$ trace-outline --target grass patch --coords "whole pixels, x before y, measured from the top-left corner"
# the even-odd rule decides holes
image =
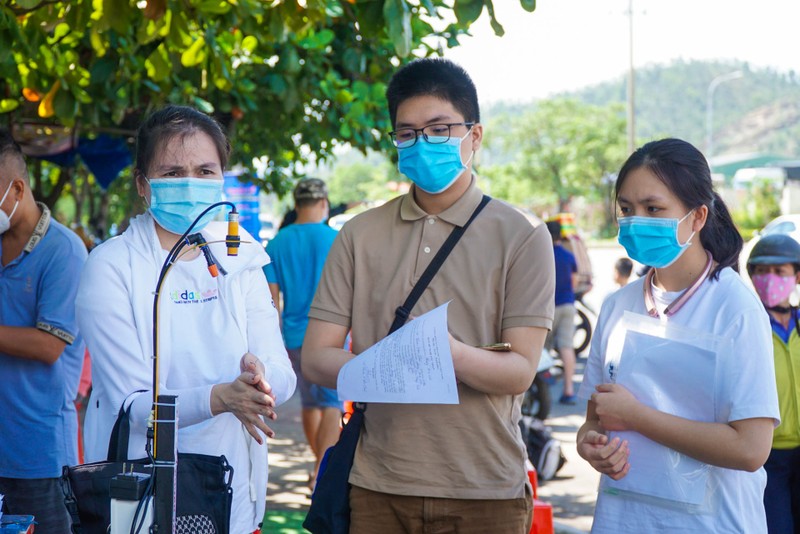
[[[302,527],[302,523],[305,519],[306,515],[306,511],[292,510],[267,510],[265,514],[261,530],[262,534],[308,534],[308,531]]]

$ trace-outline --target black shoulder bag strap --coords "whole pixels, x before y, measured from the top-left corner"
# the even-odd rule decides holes
[[[130,432],[130,425],[129,416],[133,401],[128,404],[126,409],[125,404],[131,397],[148,390],[141,389],[133,392],[124,399],[119,411],[109,439],[109,446],[107,456],[107,461],[112,462],[125,462],[128,458],[128,448]]]
[[[449,236],[420,278],[410,293],[403,305],[398,307],[395,311],[395,319],[389,331],[389,335],[404,325],[417,301],[434,277],[448,256],[469,226],[491,199],[488,195],[484,195],[481,201],[474,211],[469,219],[463,226],[454,228]]]
[[[395,318],[390,328],[388,336],[405,324],[414,306],[466,230],[492,198],[485,194],[470,217],[464,225],[455,227],[411,291],[404,303],[395,310]],[[364,412],[367,403],[357,402],[353,404],[354,411]]]

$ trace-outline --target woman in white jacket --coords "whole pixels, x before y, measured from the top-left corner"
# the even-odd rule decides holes
[[[296,379],[282,341],[277,312],[273,306],[262,268],[270,259],[253,238],[243,232],[239,256],[227,257],[224,241],[227,225],[203,218],[193,231],[202,233],[221,269],[218,277],[211,276],[205,257],[197,250],[191,250],[176,261],[166,278],[160,294],[159,341],[159,394],[178,395],[178,451],[225,456],[234,468],[231,532],[242,533],[255,531],[264,514],[267,483],[267,447],[264,437],[275,434],[265,422],[276,418],[276,407],[293,395]],[[93,388],[85,423],[85,460],[96,461],[106,459],[110,434],[121,404],[131,405],[131,433],[128,458],[145,457],[147,423],[152,405],[153,297],[159,273],[170,249],[199,214],[210,205],[221,200],[223,173],[231,148],[219,125],[211,118],[189,107],[169,106],[149,115],[138,131],[134,174],[138,192],[150,209],[132,220],[126,232],[94,249],[83,272],[76,305],[79,324],[93,361]]]

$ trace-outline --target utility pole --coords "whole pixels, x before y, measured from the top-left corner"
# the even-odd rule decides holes
[[[635,88],[633,54],[634,45],[633,32],[633,0],[629,0],[628,14],[629,20],[629,70],[627,84],[627,123],[628,153],[633,153],[635,146]]]

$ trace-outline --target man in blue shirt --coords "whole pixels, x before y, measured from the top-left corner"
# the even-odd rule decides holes
[[[77,416],[74,404],[84,355],[84,345],[77,331],[74,304],[80,273],[87,256],[86,248],[76,234],[52,219],[48,207],[36,202],[31,191],[24,157],[19,147],[7,131],[0,130],[0,374],[3,383],[0,390],[0,464],[0,494],[4,494],[4,508],[9,514],[34,515],[38,533],[70,533],[70,523],[59,482],[63,465],[77,464]]]
[[[309,479],[309,486],[312,487],[323,453],[338,440],[342,405],[335,390],[310,383],[303,378],[300,363],[301,348],[308,321],[308,314],[327,255],[337,233],[323,222],[328,218],[329,205],[326,185],[321,179],[309,178],[299,181],[293,192],[297,217],[294,223],[281,229],[273,240],[269,242],[266,249],[272,262],[264,267],[274,303],[278,306],[283,295],[281,320],[285,344],[297,376],[302,403],[302,419],[305,436],[316,457],[315,468]]]
[[[577,400],[574,390],[573,379],[576,363],[576,357],[574,348],[575,318],[576,313],[574,288],[577,282],[577,263],[574,255],[562,245],[561,224],[557,221],[548,221],[547,226],[553,240],[554,250],[556,282],[555,287],[555,313],[552,331],[548,333],[546,344],[547,348],[555,348],[559,354],[563,364],[564,373],[563,393],[558,401],[563,404],[575,404]]]

